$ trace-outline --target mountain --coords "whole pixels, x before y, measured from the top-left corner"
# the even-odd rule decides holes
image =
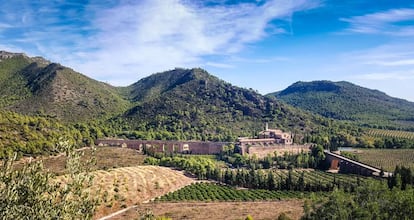
[[[0,51],[0,107],[4,109],[13,111],[24,114],[36,115],[40,114],[49,115],[67,121],[80,121],[93,118],[105,118],[120,113],[127,108],[129,102],[122,97],[117,88],[109,85],[89,78],[68,68],[56,63],[52,63],[42,58],[38,57],[32,58],[20,53],[12,53]]]
[[[124,113],[121,117],[125,123],[131,125],[131,130],[164,130],[174,133],[175,137],[170,138],[197,139],[233,140],[237,135],[246,135],[250,136],[263,129],[265,122],[270,122],[270,126],[281,128],[292,131],[303,132],[317,126],[316,120],[314,116],[295,109],[272,98],[263,96],[252,90],[237,87],[223,81],[198,68],[192,69],[176,69],[151,75],[128,87],[129,95],[135,106]]]
[[[274,97],[296,107],[319,114],[323,116],[336,119],[358,121],[373,126],[405,127],[414,127],[414,103],[400,99],[391,97],[382,92],[361,87],[348,82],[314,81],[312,82],[296,82],[284,90],[274,93],[268,94],[267,97]]]
[[[296,108],[283,103],[272,97],[266,97],[252,90],[238,87],[221,80],[202,69],[176,69],[150,75],[127,87],[115,87],[89,78],[69,68],[56,63],[52,63],[40,57],[29,57],[23,54],[4,52],[0,53],[0,110],[7,112],[12,111],[23,116],[17,122],[24,125],[27,121],[26,116],[39,117],[43,120],[61,123],[66,126],[71,126],[71,133],[79,132],[78,139],[86,145],[98,137],[111,136],[146,139],[154,139],[234,141],[238,136],[254,136],[263,129],[266,122],[272,127],[294,132],[298,141],[304,136],[317,138],[316,142],[326,143],[330,136],[341,130],[336,122]],[[31,138],[20,138],[29,143]],[[356,130],[346,126],[347,130]],[[36,146],[41,148],[41,143]]]

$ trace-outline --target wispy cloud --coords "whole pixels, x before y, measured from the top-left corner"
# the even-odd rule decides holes
[[[345,54],[342,58],[342,64],[340,66],[344,67],[349,70],[351,74],[350,79],[371,80],[381,81],[388,80],[401,81],[414,80],[414,44],[405,42],[401,42],[399,43],[387,44],[368,49]],[[348,65],[343,64],[348,62]]]
[[[98,34],[94,37],[95,47],[100,49],[89,54],[93,61],[88,61],[80,64],[83,70],[91,72],[97,68],[97,62],[107,64],[97,72],[110,74],[120,73],[127,77],[138,78],[155,71],[181,66],[187,67],[207,65],[222,68],[229,68],[232,64],[205,61],[205,56],[226,56],[240,51],[251,43],[258,41],[268,36],[267,28],[272,20],[278,19],[282,20],[287,19],[296,11],[315,7],[315,2],[287,0],[276,0],[266,1],[262,4],[250,3],[241,3],[232,5],[216,4],[212,6],[188,1],[168,0],[151,0],[117,5],[116,7],[98,12],[97,17],[93,24],[98,30]]]
[[[275,20],[290,22],[292,13],[313,8],[318,6],[319,0],[270,0],[247,3],[224,4],[223,1],[152,0],[132,1],[115,1],[111,0],[101,1],[91,1],[89,5],[83,5],[71,2],[51,1],[47,3],[39,3],[21,0],[20,10],[14,3],[7,4],[1,9],[0,22],[0,27],[16,33],[14,39],[4,43],[4,39],[0,37],[5,45],[23,45],[29,53],[38,53],[38,55],[46,55],[48,59],[60,62],[95,78],[101,79],[122,78],[132,82],[148,74],[179,66],[186,67],[209,65],[221,68],[230,68],[232,64],[221,62],[213,62],[205,58],[209,56],[228,56],[239,52],[247,48],[252,44],[274,34],[281,34],[285,31],[271,22]]]
[[[257,57],[253,58],[237,57],[231,57],[229,60],[233,61],[231,62],[244,63],[252,63],[261,64],[279,62],[287,62],[291,61],[291,58],[287,57],[277,56],[274,56],[270,57],[263,58]]]
[[[349,23],[350,25],[347,31],[366,34],[382,34],[398,36],[414,36],[414,8],[402,8],[400,9],[394,9],[382,12],[373,13],[360,16],[356,16],[349,18],[342,18],[341,20]]]
[[[235,68],[235,66],[231,64],[224,63],[212,62],[208,62],[204,65],[218,68],[228,69]]]
[[[393,67],[403,67],[410,66],[414,67],[414,43],[401,42],[399,43],[387,44],[379,46],[369,49],[348,53],[343,57],[352,62],[359,63],[365,65],[372,65],[386,67],[386,66]]]
[[[352,76],[351,79],[374,80],[378,81],[391,80],[413,80],[414,78],[414,71],[407,71],[401,72],[389,71],[391,72],[373,73],[369,73]]]

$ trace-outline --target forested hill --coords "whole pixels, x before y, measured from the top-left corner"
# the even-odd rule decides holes
[[[80,121],[95,118],[109,117],[115,114],[120,113],[126,109],[128,105],[128,101],[124,100],[118,93],[118,89],[109,85],[89,78],[71,69],[55,63],[51,63],[43,58],[32,58],[23,54],[0,51],[0,108],[13,111],[24,114],[35,115],[47,115],[58,118],[64,121]]]
[[[91,79],[64,66],[39,58],[34,58],[21,54],[11,53],[2,51],[0,55],[0,110],[8,114],[12,111],[20,116],[12,119],[18,124],[26,125],[25,116],[38,117],[44,120],[70,127],[82,133],[82,142],[87,145],[95,138],[106,136],[115,136],[144,139],[155,139],[233,141],[239,136],[253,136],[263,129],[266,121],[271,126],[295,133],[297,138],[311,135],[324,141],[337,132],[356,130],[347,126],[340,126],[337,122],[295,108],[283,103],[272,97],[266,97],[252,90],[238,87],[221,80],[202,69],[176,69],[151,75],[127,87],[116,87]],[[19,128],[28,130],[25,125],[3,135],[8,137]],[[15,141],[30,142],[32,139],[22,137]],[[46,141],[54,142],[55,138],[47,139],[48,135],[44,135]],[[4,134],[0,126],[0,137]],[[41,147],[41,141],[35,145]]]
[[[391,97],[382,92],[361,87],[348,82],[315,81],[311,82],[299,82],[295,83],[284,90],[279,92],[268,94],[267,96],[276,98],[296,107],[316,113],[326,117],[343,120],[353,120],[368,124],[372,126],[382,126],[407,128],[414,127],[414,103],[400,99]]]
[[[322,126],[318,120],[325,120],[298,110],[280,102],[273,98],[265,97],[254,91],[237,87],[223,81],[211,75],[204,70],[196,68],[197,69],[177,69],[155,74],[143,79],[128,87],[129,95],[135,106],[129,110],[121,117],[123,121],[131,126],[130,130],[146,131],[150,130],[171,132],[176,136],[171,139],[233,140],[240,135],[246,135],[250,136],[263,129],[265,122],[269,122],[271,126],[299,132],[309,131],[313,128]]]

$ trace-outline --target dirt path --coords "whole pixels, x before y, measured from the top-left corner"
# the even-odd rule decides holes
[[[195,180],[184,175],[183,172],[164,167],[154,166],[138,166],[134,167],[126,167],[111,169],[105,172],[97,171],[94,182],[94,188],[107,195],[101,197],[104,201],[97,211],[94,219],[109,219],[111,217],[130,209],[141,203],[150,201],[169,192],[175,191],[192,183],[196,181]]]

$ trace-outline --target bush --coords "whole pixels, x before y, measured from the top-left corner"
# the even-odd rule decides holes
[[[88,190],[92,183],[93,177],[80,161],[81,152],[76,152],[73,147],[66,142],[59,142],[58,147],[65,151],[67,158],[66,165],[67,169],[67,173],[64,177],[56,178],[45,170],[41,161],[26,164],[22,169],[14,170],[12,167],[15,157],[10,159],[5,160],[4,164],[1,168],[0,173],[0,216],[4,219],[92,219],[98,200],[91,197]]]

